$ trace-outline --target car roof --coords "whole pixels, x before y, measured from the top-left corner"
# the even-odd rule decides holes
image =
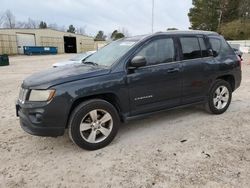
[[[180,30],[169,30],[171,31],[161,32],[157,32],[152,34],[140,35],[135,36],[131,37],[125,37],[124,40],[133,41],[137,41],[154,36],[163,35],[215,35],[219,36],[219,34],[215,32],[210,31],[194,30],[188,30],[184,31]]]
[[[154,34],[175,34],[184,35],[188,34],[197,35],[219,35],[218,33],[211,31],[195,30],[168,30],[170,31],[162,32],[158,32]]]

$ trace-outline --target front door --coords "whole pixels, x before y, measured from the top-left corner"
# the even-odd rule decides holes
[[[143,67],[138,68],[132,71],[128,71],[127,79],[127,83],[129,88],[130,104],[130,115],[136,115],[140,114],[173,107],[180,104],[181,96],[181,75],[180,77],[181,64],[175,60],[177,60],[174,39],[172,38],[158,38],[147,42],[137,51],[133,57],[137,56],[141,56],[145,57],[147,61],[147,65]]]

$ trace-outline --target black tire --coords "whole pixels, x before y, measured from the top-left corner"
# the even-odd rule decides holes
[[[98,99],[94,99],[82,103],[75,108],[72,113],[70,118],[69,125],[69,136],[72,141],[77,145],[82,148],[88,150],[96,150],[104,147],[111,143],[114,138],[117,134],[120,123],[119,115],[118,115],[117,111],[113,105],[108,102],[104,100]],[[80,125],[84,117],[89,114],[92,110],[98,110],[103,110],[109,114],[112,118],[112,128],[110,131],[109,135],[103,140],[97,143],[91,143],[84,139],[80,130]],[[90,132],[94,129],[93,128],[89,130],[91,131]],[[101,134],[100,130],[98,133]]]
[[[217,80],[216,80],[211,89],[208,95],[207,103],[205,105],[206,110],[210,113],[215,114],[221,114],[225,112],[228,108],[231,102],[232,94],[232,89],[230,83],[224,80],[219,79]],[[220,87],[226,87],[228,91],[228,100],[226,104],[223,108],[219,109],[217,109],[215,104],[214,103],[214,98],[216,94],[215,91]]]

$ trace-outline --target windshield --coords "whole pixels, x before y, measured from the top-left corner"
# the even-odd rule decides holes
[[[80,54],[70,59],[72,61],[78,61],[82,60],[87,57],[87,56],[91,54],[92,53],[86,53],[88,52],[81,54]]]
[[[120,40],[118,41],[114,41],[102,48],[92,55],[84,60],[84,62],[89,62],[100,65],[106,66],[110,66],[117,60],[123,56],[128,50],[132,48],[132,47],[136,42],[137,41]]]

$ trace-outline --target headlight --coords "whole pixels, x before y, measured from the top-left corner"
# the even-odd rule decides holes
[[[49,101],[53,98],[55,94],[55,90],[31,90],[30,93],[29,97],[29,101]]]

